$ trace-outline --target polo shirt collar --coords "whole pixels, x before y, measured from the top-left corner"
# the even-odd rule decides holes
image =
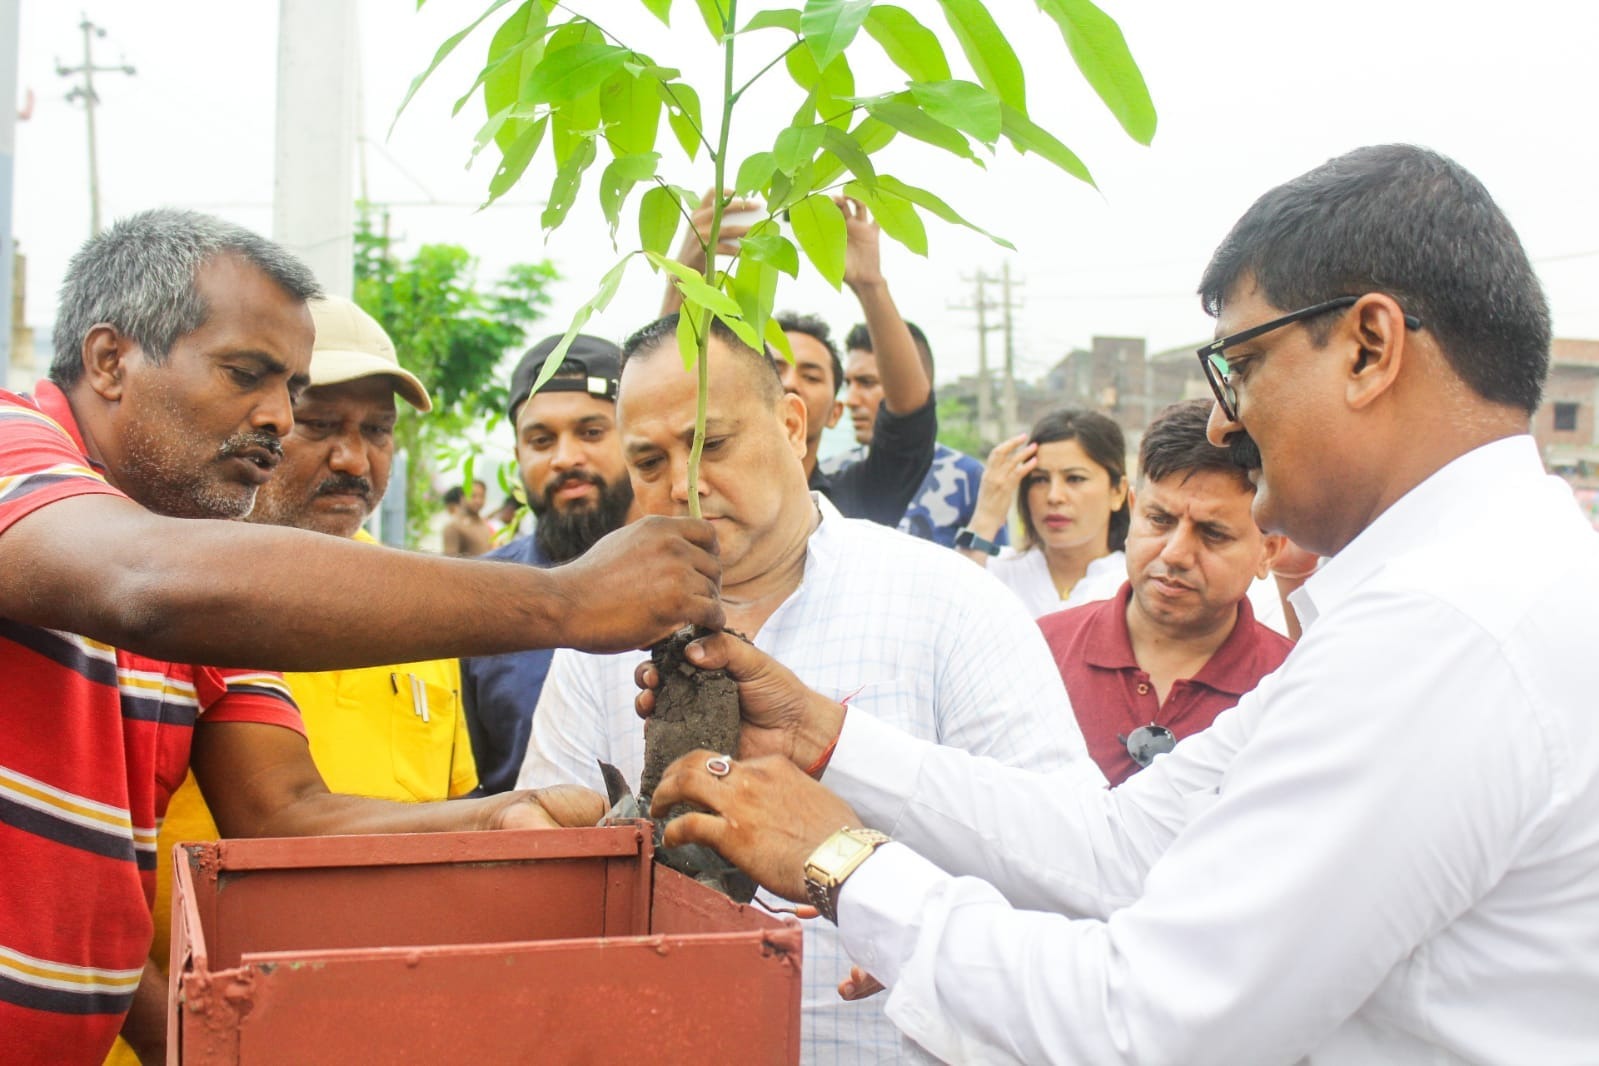
[[[1233,628],[1224,642],[1190,681],[1230,695],[1241,696],[1255,688],[1260,677],[1253,661],[1255,615],[1246,595],[1238,604],[1238,611]],[[1132,648],[1126,617],[1132,594],[1131,582],[1124,582],[1118,594],[1110,600],[1082,608],[1095,611],[1094,616],[1085,627],[1084,661],[1093,666],[1111,669],[1141,669]]]
[[[41,380],[34,386],[33,399],[39,409],[62,427],[69,435],[80,452],[88,461],[90,466],[102,475],[106,474],[106,468],[90,456],[87,448],[66,396],[59,387],[49,380]]]
[[[1480,510],[1483,485],[1511,484],[1531,470],[1544,471],[1534,438],[1524,434],[1496,440],[1455,458],[1398,499],[1289,597],[1302,626],[1308,629],[1316,619],[1344,602],[1363,584],[1397,556],[1464,521],[1467,510]]]

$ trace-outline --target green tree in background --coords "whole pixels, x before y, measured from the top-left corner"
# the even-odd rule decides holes
[[[373,230],[370,211],[361,210],[357,226],[354,300],[377,319],[395,342],[401,363],[425,382],[434,402],[434,410],[424,417],[402,404],[396,431],[396,449],[406,451],[407,543],[414,546],[441,505],[431,492],[432,479],[441,462],[453,467],[465,459],[470,480],[474,431],[491,432],[506,413],[508,374],[500,372],[503,359],[523,347],[529,329],[545,312],[551,300],[547,290],[558,275],[550,262],[513,265],[501,280],[480,289],[475,258],[463,247],[444,244],[422,245],[409,260],[396,256],[387,233]]]

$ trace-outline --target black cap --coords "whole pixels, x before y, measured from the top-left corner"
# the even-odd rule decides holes
[[[574,338],[555,376],[541,386],[541,392],[578,391],[615,402],[618,394],[622,352],[614,343],[586,334],[578,334]],[[559,342],[562,335],[551,335],[538,342],[525,353],[513,372],[508,415],[514,420],[519,408],[527,399],[542,367]]]

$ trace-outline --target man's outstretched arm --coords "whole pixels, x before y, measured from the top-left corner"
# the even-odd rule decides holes
[[[157,516],[124,497],[100,494],[64,498],[23,517],[0,534],[0,615],[13,621],[71,632],[169,661],[311,671],[558,646],[611,652],[642,646],[689,622],[718,627],[722,620],[714,533],[708,523],[649,517],[613,533],[578,560],[553,570],[445,558],[378,547],[287,528]]]

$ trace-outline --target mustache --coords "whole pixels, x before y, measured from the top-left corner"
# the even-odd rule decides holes
[[[555,495],[567,486],[577,483],[592,485],[603,493],[607,487],[605,479],[583,470],[572,470],[553,478],[545,487],[542,496],[546,508],[553,507]]]
[[[371,499],[373,487],[370,481],[364,477],[342,474],[338,474],[326,479],[318,485],[313,495],[355,494],[365,499]]]
[[[281,459],[283,453],[281,441],[276,435],[264,432],[249,432],[235,435],[226,440],[219,449],[218,457],[223,459],[240,456],[247,452],[258,449],[264,450]]]
[[[1247,470],[1259,469],[1262,464],[1261,454],[1256,444],[1247,432],[1240,430],[1228,435],[1224,443],[1230,459],[1235,465]]]

